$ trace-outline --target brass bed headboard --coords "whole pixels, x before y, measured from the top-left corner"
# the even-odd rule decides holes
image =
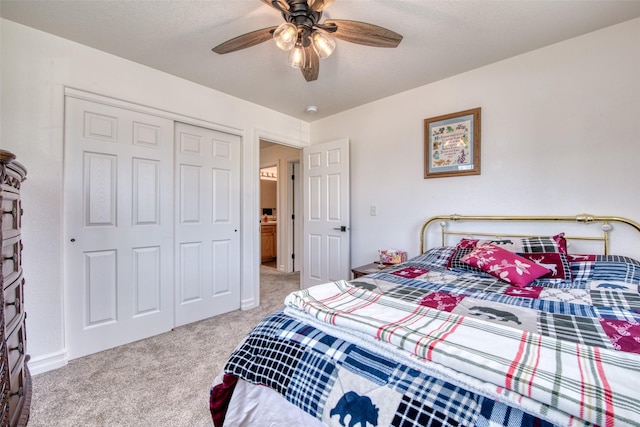
[[[469,231],[450,231],[446,229],[448,222],[459,222],[463,221],[474,222],[487,222],[491,221],[498,222],[560,222],[581,223],[585,224],[592,223],[601,223],[602,236],[590,237],[592,236],[565,236],[566,239],[579,240],[601,241],[604,245],[604,253],[606,256],[609,252],[609,233],[612,228],[610,223],[622,223],[630,226],[640,233],[640,224],[632,220],[623,217],[611,216],[600,216],[585,214],[581,214],[574,216],[492,216],[465,215],[451,214],[453,215],[443,215],[431,217],[422,224],[420,235],[420,253],[424,253],[426,249],[426,239],[425,234],[430,224],[436,221],[440,221],[441,233],[441,246],[445,245],[446,237],[450,235],[467,236],[488,236],[496,238],[509,237],[531,237],[532,235],[501,233],[473,232]]]

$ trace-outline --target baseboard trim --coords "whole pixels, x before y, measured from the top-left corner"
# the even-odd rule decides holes
[[[32,357],[28,363],[29,369],[33,377],[34,376],[46,372],[60,368],[67,365],[68,362],[66,349],[61,351],[42,356],[36,357]]]
[[[252,309],[257,307],[258,306],[254,298],[252,298],[245,300],[241,301],[241,305],[240,309],[243,311]]]

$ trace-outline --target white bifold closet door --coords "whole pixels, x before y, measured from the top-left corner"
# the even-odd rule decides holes
[[[176,189],[175,212],[176,217],[175,244],[176,261],[175,288],[176,308],[175,317],[177,326],[185,324],[240,308],[240,140],[238,136],[181,123],[175,123],[176,168]]]
[[[72,359],[168,331],[174,327],[237,309],[240,305],[240,137],[176,122],[159,114],[146,113],[67,96],[65,110],[64,220],[65,254],[65,325],[67,357]]]

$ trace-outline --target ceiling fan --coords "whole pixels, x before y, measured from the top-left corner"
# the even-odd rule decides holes
[[[388,29],[375,25],[358,21],[329,19],[321,23],[322,13],[335,0],[260,0],[264,3],[279,11],[286,22],[278,26],[274,26],[250,32],[231,39],[211,49],[218,54],[225,54],[253,46],[273,38],[280,49],[290,51],[287,63],[294,67],[300,68],[304,77],[308,81],[313,81],[318,78],[319,70],[319,59],[328,57],[335,50],[335,38],[350,42],[369,46],[395,48],[401,42],[402,36]]]

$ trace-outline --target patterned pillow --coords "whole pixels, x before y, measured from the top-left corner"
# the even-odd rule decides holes
[[[481,272],[481,270],[470,266],[460,261],[462,257],[470,253],[478,244],[487,243],[498,245],[502,248],[515,253],[567,253],[567,245],[564,237],[564,233],[560,233],[554,236],[548,236],[525,238],[513,238],[489,241],[476,239],[469,239],[463,238],[456,246],[447,264],[447,268],[455,270],[459,269],[476,272]]]
[[[518,255],[535,262],[540,265],[550,270],[550,273],[540,278],[544,279],[552,279],[571,280],[572,278],[570,265],[568,261],[568,255],[561,253],[519,253]]]
[[[484,273],[483,271],[477,268],[471,266],[461,261],[462,258],[472,252],[475,248],[475,244],[471,247],[456,247],[448,261],[447,268],[453,270],[463,270],[470,271],[476,273]]]
[[[483,243],[478,245],[468,254],[464,256],[461,260],[463,262],[480,269],[501,280],[519,287],[525,287],[535,280],[551,272],[551,270],[540,265],[535,262],[518,255],[493,244],[487,243]]]

